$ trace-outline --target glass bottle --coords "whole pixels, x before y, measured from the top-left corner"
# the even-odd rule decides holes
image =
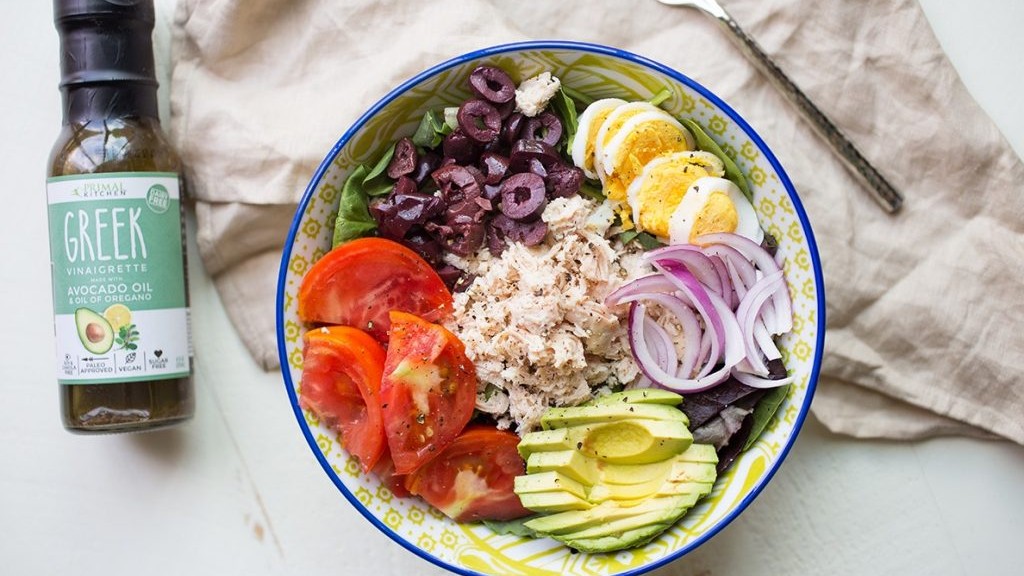
[[[154,26],[153,0],[54,0],[54,15],[61,42],[63,126],[48,163],[47,191],[57,353],[56,361],[63,425],[72,432],[99,433],[146,430],[183,422],[194,414],[194,399],[182,204],[181,162],[160,128],[151,34]]]

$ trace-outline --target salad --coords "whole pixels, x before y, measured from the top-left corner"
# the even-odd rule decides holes
[[[496,530],[554,538],[577,550],[603,552],[641,545],[671,526],[712,489],[715,479],[758,437],[784,398],[791,381],[774,338],[792,329],[791,302],[773,239],[763,231],[751,204],[751,192],[739,168],[693,120],[676,118],[658,107],[667,90],[644,102],[586,98],[546,72],[517,84],[506,70],[480,65],[467,79],[473,96],[457,106],[427,111],[415,132],[396,141],[374,163],[353,169],[341,193],[332,249],[309,269],[298,292],[298,316],[311,327],[304,337],[300,404],[338,432],[343,447],[399,497],[420,497],[457,522],[485,521]]]

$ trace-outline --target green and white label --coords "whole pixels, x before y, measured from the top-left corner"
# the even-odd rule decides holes
[[[50,178],[47,182],[49,224],[57,352],[56,367],[60,384],[110,383],[182,377],[190,373],[190,335],[182,252],[179,180],[175,173],[108,173]]]

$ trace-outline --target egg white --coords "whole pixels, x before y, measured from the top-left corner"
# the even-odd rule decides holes
[[[617,134],[628,120],[637,115],[650,112],[665,112],[646,101],[624,103],[616,108],[605,118],[598,131],[594,144],[595,157],[594,162],[595,170],[603,182],[608,173],[603,164],[603,150],[606,143]]]
[[[570,153],[573,161],[576,166],[583,170],[586,177],[598,180],[599,176],[594,166],[595,161],[593,157],[587,158],[587,146],[594,123],[600,113],[627,104],[625,100],[614,98],[608,98],[595,101],[586,107],[583,112],[579,115],[577,129],[571,146]],[[596,140],[590,142],[592,151],[596,149],[596,143],[597,133],[600,129],[599,125],[594,132]]]
[[[703,177],[694,182],[689,188],[670,218],[669,227],[671,244],[688,244],[694,222],[711,195],[716,192],[726,194],[737,212],[738,219],[735,233],[760,244],[764,238],[764,234],[752,205],[734,183],[723,178],[711,177]]]

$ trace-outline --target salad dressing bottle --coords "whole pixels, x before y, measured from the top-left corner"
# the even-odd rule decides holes
[[[90,433],[148,430],[184,421],[193,416],[194,400],[182,207],[181,162],[160,129],[151,35],[154,24],[153,0],[54,0],[54,15],[61,42],[63,125],[48,162],[47,194],[57,356],[56,368],[64,427],[73,432]]]

